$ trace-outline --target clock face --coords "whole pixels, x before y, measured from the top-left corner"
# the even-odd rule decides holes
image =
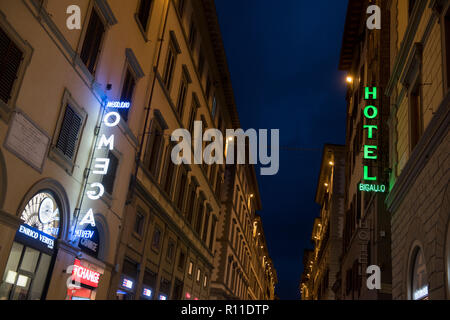
[[[54,219],[54,208],[52,199],[48,198],[44,198],[44,199],[41,203],[39,209],[39,219],[41,223],[46,224],[50,222]]]
[[[60,220],[59,209],[55,200],[51,194],[44,192],[35,195],[28,203],[22,213],[21,218],[24,222],[24,223],[45,233],[53,237],[57,238],[59,231],[59,222]]]

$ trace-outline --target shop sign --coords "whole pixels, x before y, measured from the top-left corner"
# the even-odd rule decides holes
[[[102,183],[96,182],[90,184],[89,189],[86,194],[90,200],[99,200],[104,195],[105,189]],[[93,174],[103,176],[107,174],[110,162],[110,158],[95,158]],[[106,113],[103,119],[103,122],[106,127],[112,128],[117,126],[120,122],[121,117],[119,113],[115,111],[111,111]],[[96,148],[98,150],[105,148],[109,148],[110,151],[114,150],[114,135],[112,134],[107,138],[103,133]],[[80,226],[89,225],[95,228],[95,223],[93,210],[91,207],[80,221]],[[107,103],[107,108],[116,109],[126,109],[130,108],[130,102],[112,101]],[[91,234],[87,233],[83,233],[81,229],[75,231],[76,236],[86,238]]]
[[[131,290],[132,288],[133,290],[134,282],[132,280],[125,278],[123,278],[122,285],[123,287]]]
[[[370,176],[369,171],[369,166],[365,164],[363,166],[363,182],[360,183],[359,188],[360,191],[369,192],[385,192],[386,187],[382,184],[377,183],[379,180],[377,176]],[[367,105],[363,112],[365,121],[364,128],[364,132],[367,132],[367,139],[374,139],[374,134],[378,129],[378,125],[369,124],[367,123],[371,120],[377,119],[379,112],[377,107],[373,105]],[[364,144],[364,161],[374,161],[378,160],[378,146],[371,144]],[[377,100],[377,87],[370,88],[365,86],[365,100]]]
[[[159,300],[167,300],[167,296],[163,294],[160,294],[159,296]]]
[[[40,251],[46,252],[51,254],[54,248],[56,238],[53,237],[47,234],[28,225],[20,225],[16,233],[16,240],[19,240],[20,242],[30,246]]]
[[[143,296],[150,298],[151,298],[152,294],[152,290],[147,288],[144,288],[143,291]]]
[[[76,282],[86,285],[93,288],[97,288],[98,287],[99,279],[101,274],[100,273],[90,269],[82,266],[80,261],[77,258],[74,263],[72,274],[72,279]]]

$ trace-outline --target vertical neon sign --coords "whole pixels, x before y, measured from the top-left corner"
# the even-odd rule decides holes
[[[363,181],[359,185],[359,190],[369,192],[385,192],[386,188],[384,184],[377,184],[378,178],[377,176],[370,176],[369,165],[363,164]],[[365,107],[363,112],[364,116],[364,133],[368,132],[367,133],[367,138],[370,140],[374,139],[374,133],[378,131],[378,125],[368,124],[371,120],[376,120],[379,114],[378,109],[376,106],[370,104]],[[376,145],[365,144],[363,151],[364,155],[363,160],[371,160],[375,161],[378,160],[378,146]],[[377,100],[377,87],[370,88],[365,86],[365,100]]]
[[[95,158],[92,174],[102,176],[107,175],[110,161],[109,158]],[[94,182],[89,185],[90,190],[85,193],[90,200],[99,200],[104,195],[105,189],[102,183]],[[107,127],[112,128],[117,126],[120,122],[121,117],[119,113],[115,111],[112,111],[105,114],[103,118],[103,124]],[[111,134],[108,138],[103,133],[96,147],[97,151],[103,148],[109,148],[110,151],[114,150],[114,134]],[[93,227],[96,227],[93,210],[91,207],[81,220],[79,224],[82,227],[89,224]],[[107,108],[116,109],[127,109],[131,106],[129,102],[108,102]],[[75,230],[76,237],[85,238],[93,234],[84,232],[82,229]]]

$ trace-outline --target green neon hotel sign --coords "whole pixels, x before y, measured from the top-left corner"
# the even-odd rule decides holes
[[[384,193],[387,187],[383,184],[377,184],[378,178],[377,176],[370,176],[369,171],[369,166],[364,164],[363,169],[363,181],[359,185],[359,190],[363,192],[379,192]],[[364,160],[377,160],[378,158],[377,152],[379,147],[375,145],[364,145]],[[377,119],[379,113],[377,107],[373,105],[367,105],[364,110],[364,119],[369,120]],[[377,100],[377,87],[370,88],[365,86],[365,100]],[[367,134],[368,139],[373,139],[374,135],[374,132],[378,130],[378,125],[364,125],[364,133]]]

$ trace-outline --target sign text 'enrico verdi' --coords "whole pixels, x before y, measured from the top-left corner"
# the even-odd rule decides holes
[[[90,189],[86,193],[89,199],[94,200],[99,200],[104,195],[105,189],[102,183],[98,182],[90,183]],[[110,161],[110,158],[95,158],[95,161],[93,174],[102,176],[107,175]],[[103,118],[103,122],[106,127],[112,128],[117,126],[120,122],[121,117],[119,113],[115,111],[108,111]],[[96,148],[98,150],[105,148],[109,148],[110,152],[114,150],[114,134],[112,134],[107,138],[103,133]],[[86,213],[80,223],[80,227],[89,224],[93,227],[95,227],[95,220],[93,211],[91,207]],[[112,109],[127,109],[131,106],[129,102],[112,101],[114,102],[108,102],[106,107]],[[76,230],[75,235],[83,239],[88,239],[93,236],[94,232],[82,230]]]
[[[224,152],[226,159],[226,164],[235,164],[236,159],[238,164],[257,164],[258,155],[261,166],[260,171],[261,175],[274,175],[278,173],[279,169],[279,129],[272,129],[270,133],[271,137],[270,146],[268,143],[268,130],[260,128],[258,134],[255,129],[249,129],[245,132],[241,129],[226,129],[226,139],[225,141],[221,130],[212,128],[207,130],[203,133],[202,121],[194,121],[194,135],[193,140],[190,132],[185,129],[177,129],[172,132],[171,137],[171,141],[179,143],[172,149],[171,158],[172,162],[176,165],[183,163],[188,164],[202,164],[203,162],[208,165],[224,163]],[[203,151],[203,142],[211,142],[206,146]],[[247,149],[249,150],[248,155],[245,154]],[[270,156],[267,152],[270,147]],[[191,153],[193,150],[193,163]],[[235,148],[237,153],[235,158]]]
[[[367,131],[367,136],[368,140],[374,141],[375,134],[379,129],[377,124],[369,124],[371,120],[376,120],[379,114],[378,108],[373,105],[367,105],[364,110],[364,135]],[[385,192],[386,188],[385,184],[377,184],[378,178],[377,176],[371,176],[369,172],[369,165],[365,164],[363,166],[363,182],[359,184],[359,190],[367,192]],[[370,144],[364,144],[364,161],[378,161],[378,146]],[[371,88],[367,87],[365,89],[365,100],[377,100],[377,88],[375,87]]]

